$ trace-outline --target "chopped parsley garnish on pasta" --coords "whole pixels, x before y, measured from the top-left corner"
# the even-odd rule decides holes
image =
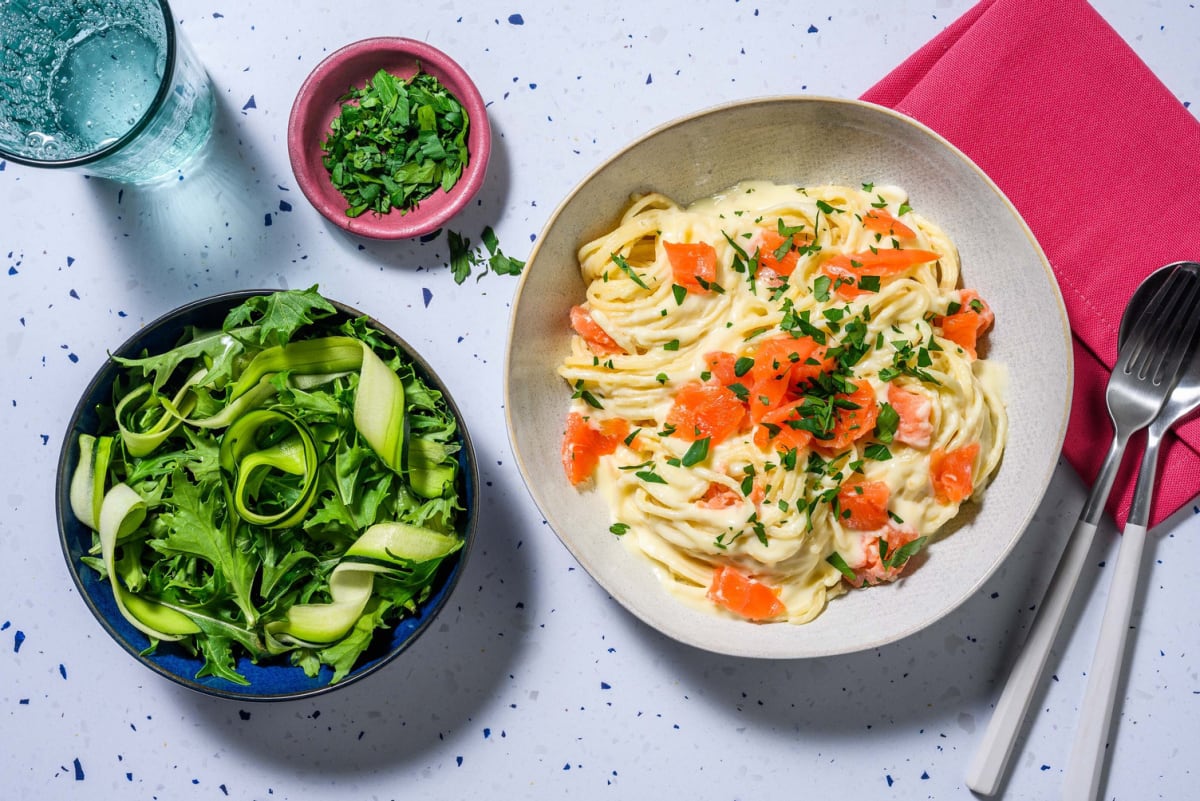
[[[579,247],[578,258],[587,292],[570,311],[574,336],[558,370],[570,387],[562,455],[565,471],[580,491],[599,491],[612,511],[610,532],[652,564],[672,594],[703,609],[752,621],[805,623],[820,614],[830,599],[855,588],[895,581],[967,500],[982,493],[1001,460],[1007,432],[1000,367],[986,359],[986,334],[994,320],[986,299],[962,284],[957,250],[949,236],[911,207],[903,189],[866,181],[861,187],[784,185],[752,180],[685,207],[658,193],[637,197],[613,229]]]

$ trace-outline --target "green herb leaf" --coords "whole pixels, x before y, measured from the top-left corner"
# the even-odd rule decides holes
[[[650,483],[663,484],[667,484],[666,479],[656,473],[652,470],[646,470],[634,473],[636,476],[645,482]]]
[[[405,82],[385,70],[379,70],[364,86],[354,87],[344,96],[341,111],[332,122],[326,139],[322,142],[323,162],[335,187],[347,201],[347,216],[355,217],[369,210],[383,215],[397,208],[401,213],[412,209],[439,189],[449,191],[457,183],[469,158],[467,144],[469,118],[462,104],[433,76],[421,71]]]
[[[899,425],[900,417],[896,409],[889,402],[880,404],[879,413],[876,421],[875,436],[881,443],[890,444],[893,440]]]
[[[886,461],[891,459],[892,455],[889,449],[884,445],[876,443],[870,443],[864,447],[864,456],[875,461]]]
[[[928,540],[928,536],[921,536],[897,549],[889,555],[885,556],[881,561],[884,566],[890,568],[899,568],[906,564],[909,559],[921,550]],[[886,549],[882,544],[884,541],[881,537],[881,552]]]
[[[855,573],[849,566],[838,552],[834,550],[825,560],[834,567],[848,580],[856,583],[858,579]]]
[[[635,272],[624,257],[616,253],[610,254],[611,261],[619,267],[635,284],[644,289],[649,289],[642,278]]]
[[[470,240],[452,230],[447,230],[447,237],[450,254],[450,264],[454,280],[458,284],[462,284],[471,273],[473,266],[478,263],[470,247]]]
[[[708,456],[711,437],[707,437],[693,441],[681,460],[682,467],[690,467],[706,460]]]

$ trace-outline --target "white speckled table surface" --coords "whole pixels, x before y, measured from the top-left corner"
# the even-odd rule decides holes
[[[808,661],[747,661],[700,652],[659,636],[607,598],[542,521],[512,460],[501,400],[503,353],[514,279],[493,274],[457,285],[448,270],[445,240],[384,244],[347,237],[324,221],[300,195],[288,162],[284,132],[295,89],[320,59],[345,43],[383,33],[422,39],[454,56],[473,75],[487,103],[497,146],[483,193],[452,226],[473,237],[492,224],[506,253],[522,259],[558,201],[598,162],[656,124],[723,101],[787,92],[856,97],[971,6],[966,0],[780,2],[740,0],[613,4],[494,2],[282,4],[260,0],[223,4],[177,0],[174,12],[214,81],[219,103],[213,158],[205,169],[153,192],[0,162],[0,353],[3,359],[0,557],[0,798],[153,799],[644,798],[752,799],[845,796],[870,799],[970,799],[963,778],[1010,662],[1087,490],[1064,463],[1020,546],[974,598],[927,630],[876,651]],[[227,703],[181,688],[146,671],[108,639],[73,589],[55,532],[52,488],[66,418],[108,349],[169,308],[222,290],[319,285],[325,293],[381,318],[423,352],[451,389],[469,422],[481,463],[483,524],[466,573],[438,622],[398,662],[328,697],[278,704]],[[1105,798],[1194,799],[1200,736],[1200,615],[1196,611],[1199,521],[1193,503],[1151,534],[1135,616]],[[1092,554],[1071,632],[1060,641],[1002,799],[1057,798],[1100,616],[1116,532],[1108,521]],[[1098,0],[1094,5],[1181,101],[1200,100],[1200,11],[1191,2]]]

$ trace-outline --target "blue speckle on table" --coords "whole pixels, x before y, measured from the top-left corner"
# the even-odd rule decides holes
[[[279,203],[279,211],[284,212],[291,212],[293,209],[292,205],[286,201],[281,200]]]
[[[484,739],[488,739],[491,734],[491,728],[485,727],[482,731]]]
[[[71,256],[68,256],[66,262],[68,267],[72,266],[75,262],[75,258]]]
[[[80,760],[76,757],[73,762],[74,774],[75,781],[83,781],[85,777]]]
[[[64,681],[67,677],[67,673],[66,669],[64,665],[60,663],[58,667],[59,672]]]
[[[923,780],[928,780],[931,778],[930,777],[927,771],[923,771],[920,778]]]
[[[889,787],[893,786],[894,782],[893,777],[892,778],[890,774],[888,774],[884,777],[886,778],[886,782]]]
[[[257,108],[255,98],[253,94],[250,97],[242,107],[242,111]]]
[[[562,770],[566,771],[571,769],[571,767],[570,763],[565,763],[562,769]]]
[[[461,755],[457,755],[459,756],[456,756],[456,765],[458,766],[462,766],[463,762],[463,758]]]
[[[652,74],[648,73],[646,79],[645,84],[649,86],[652,82]]]
[[[519,13],[513,13],[508,18],[508,22],[513,25],[523,25],[524,21],[522,15]]]
[[[214,19],[221,19],[223,18],[223,14],[219,12],[213,12],[213,14],[212,15]]]
[[[815,33],[819,32],[817,27],[814,25],[810,24],[809,28],[807,30],[808,33]]]
[[[1048,764],[1044,764],[1040,766],[1040,770],[1042,771],[1046,771],[1050,770],[1050,766]]]
[[[75,289],[71,289],[70,291],[69,289],[69,296],[75,299],[80,299],[79,295]]]
[[[273,224],[273,220],[271,215],[269,212],[264,215],[264,225],[268,227]]]
[[[22,645],[25,640],[26,636],[23,631],[17,629],[14,633],[14,645],[13,649],[14,653],[19,652]]]
[[[432,299],[432,293],[430,289],[426,288],[422,288],[422,296],[424,305],[427,309]]]
[[[601,681],[600,686],[602,690],[607,690],[611,689],[611,685],[607,682],[605,681]]]

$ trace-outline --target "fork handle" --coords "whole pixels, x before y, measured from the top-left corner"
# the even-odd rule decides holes
[[[990,796],[998,789],[1027,713],[1094,540],[1097,524],[1081,517],[1076,524],[1025,642],[1013,666],[976,753],[968,768],[966,783],[975,792]]]

